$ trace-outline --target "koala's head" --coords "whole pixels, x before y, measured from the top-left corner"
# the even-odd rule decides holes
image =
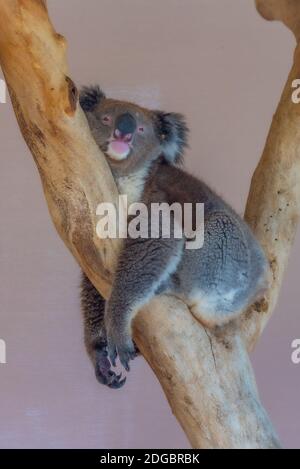
[[[184,117],[180,114],[149,110],[132,103],[107,98],[98,86],[93,87],[84,87],[80,94],[80,103],[87,116],[91,130],[96,142],[107,157],[110,165],[114,167],[125,166],[127,170],[131,170],[161,157],[170,164],[176,164],[182,159],[184,150],[187,145],[187,135],[188,131]]]

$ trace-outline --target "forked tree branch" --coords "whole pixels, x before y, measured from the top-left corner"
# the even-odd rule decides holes
[[[246,216],[268,253],[274,276],[268,294],[264,300],[250,309],[240,320],[225,327],[207,330],[192,316],[186,305],[172,297],[158,296],[138,315],[134,323],[134,339],[159,380],[173,411],[194,448],[265,448],[278,447],[279,443],[268,417],[259,400],[247,350],[257,339],[275,304],[297,224],[300,199],[300,172],[297,148],[300,139],[299,110],[290,100],[290,82],[293,77],[300,76],[300,58],[296,53],[294,66],[272,125],[265,152],[253,178],[246,212]],[[80,265],[100,292],[107,298],[110,291],[110,284],[120,246],[119,240],[101,239],[96,236],[96,208],[100,202],[117,202],[117,190],[106,161],[90,134],[86,119],[79,105],[76,87],[68,76],[66,61],[66,41],[56,33],[49,20],[45,2],[41,0],[0,0],[0,61],[20,128],[38,167],[50,213],[59,234]],[[281,12],[287,13],[293,2],[281,1]],[[268,12],[264,16],[272,17],[275,2],[270,1]],[[300,19],[300,10],[294,1],[294,12]],[[279,17],[288,25],[289,15]]]

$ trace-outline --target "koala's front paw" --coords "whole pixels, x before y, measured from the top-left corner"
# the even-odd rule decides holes
[[[96,348],[95,353],[95,372],[97,380],[101,383],[113,389],[117,389],[123,386],[126,380],[126,378],[121,379],[123,374],[117,374],[111,370],[111,364],[108,358],[108,353],[106,349],[106,343],[104,346],[100,346]]]
[[[128,371],[130,370],[129,361],[134,359],[136,356],[136,349],[133,342],[131,338],[128,334],[124,333],[112,328],[108,327],[107,333],[108,355],[111,362],[113,366],[116,366],[116,359],[118,355],[120,360],[120,361],[124,368]]]

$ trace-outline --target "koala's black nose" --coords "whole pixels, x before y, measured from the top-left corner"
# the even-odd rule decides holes
[[[136,129],[137,124],[135,119],[132,115],[128,113],[125,113],[121,115],[116,119],[115,127],[116,131],[117,129],[123,137],[129,134],[133,134]]]

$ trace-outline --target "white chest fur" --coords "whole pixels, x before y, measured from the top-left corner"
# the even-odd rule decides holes
[[[126,176],[122,176],[117,179],[117,184],[120,194],[126,194],[128,199],[128,204],[131,204],[140,200],[143,190],[147,172],[144,167],[143,169],[131,174]]]

